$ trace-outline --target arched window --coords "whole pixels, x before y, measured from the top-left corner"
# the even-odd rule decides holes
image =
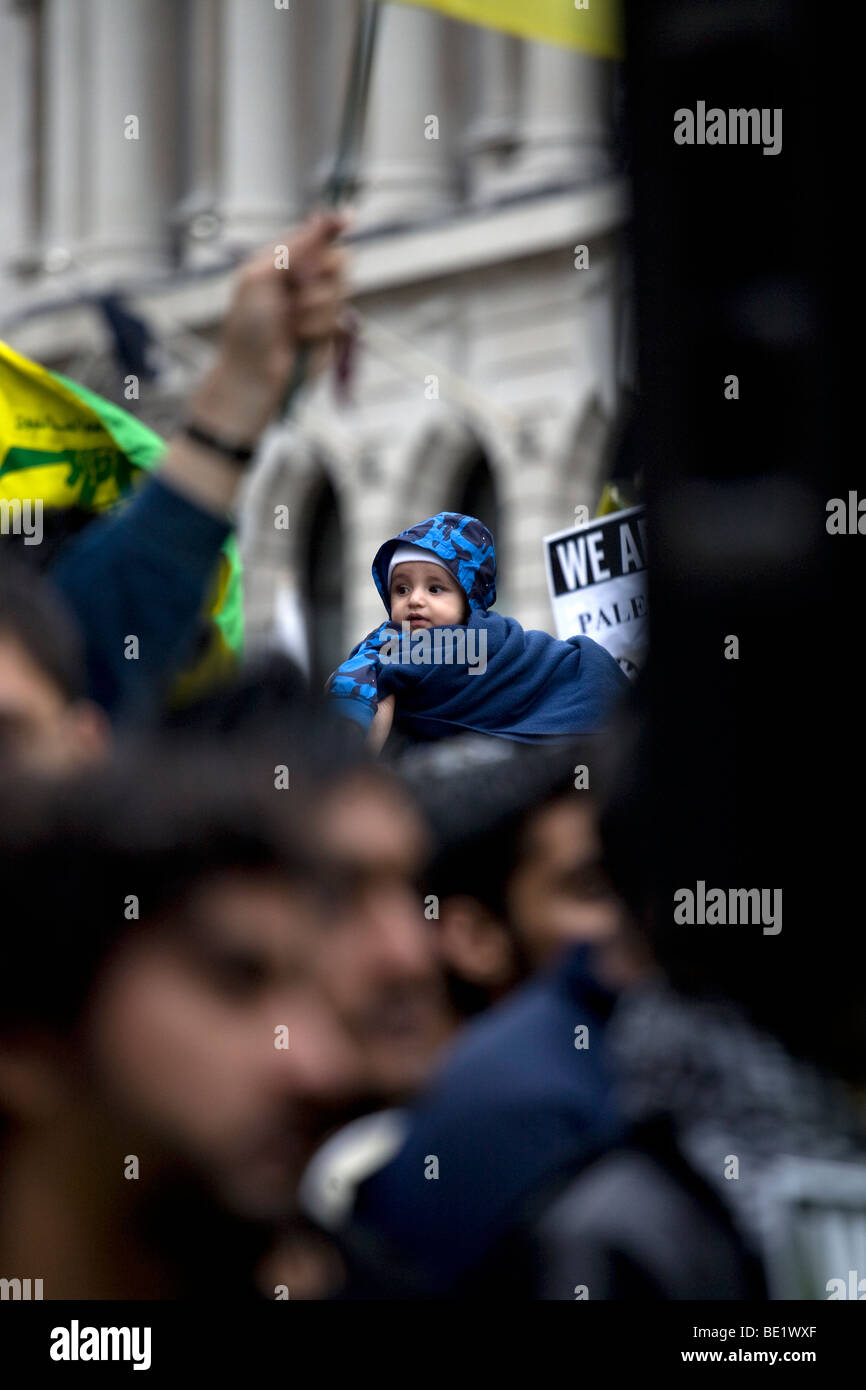
[[[458,480],[455,492],[455,510],[474,516],[488,528],[496,540],[498,528],[498,505],[494,477],[484,454],[479,448],[466,463]]]
[[[494,476],[484,453],[479,446],[467,460],[457,478],[454,493],[453,506],[449,501],[449,509],[473,516],[482,522],[492,534],[496,549],[498,598],[496,606],[503,608],[503,585],[506,571],[503,566],[503,540],[499,502]]]
[[[302,526],[302,538],[300,559],[300,575],[307,631],[311,681],[314,689],[320,690],[329,674],[345,657],[343,633],[344,578],[343,542],[337,497],[329,480],[324,474],[309,500]]]

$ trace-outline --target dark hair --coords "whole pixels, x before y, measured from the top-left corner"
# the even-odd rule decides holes
[[[11,532],[3,537],[2,544],[3,554],[15,563],[21,563],[32,572],[47,572],[54,564],[63,549],[84,529],[98,520],[99,514],[77,505],[66,507],[44,507],[42,512],[41,539],[38,545],[28,545],[23,537]]]
[[[250,760],[257,759],[264,767],[284,763],[298,783],[321,789],[344,780],[354,770],[364,768],[385,777],[368,751],[363,730],[354,722],[332,715],[323,697],[311,691],[297,664],[284,653],[262,653],[242,668],[233,679],[181,709],[168,711],[160,717],[159,735],[182,749],[209,746],[216,742]]]
[[[10,561],[0,554],[0,640],[12,639],[24,650],[29,658],[52,682],[69,702],[82,698],[86,692],[86,670],[83,640],[73,617],[67,610],[62,598],[40,574],[17,561]]]
[[[567,795],[584,798],[595,793],[594,773],[603,763],[603,741],[589,738],[579,741],[560,741],[540,748],[499,739],[483,740],[457,739],[438,744],[413,757],[405,757],[399,768],[434,832],[435,850],[427,877],[430,890],[442,898],[464,893],[477,899],[505,924],[507,886],[523,855],[523,837],[532,816],[544,806]],[[574,769],[579,763],[590,767],[590,788],[576,791]]]
[[[260,768],[211,747],[207,754],[148,744],[123,753],[112,764],[62,779],[9,780],[0,787],[0,863],[4,900],[4,958],[0,981],[0,1026],[46,1025],[60,1029],[71,1028],[85,1007],[90,990],[108,953],[124,935],[179,905],[199,885],[216,876],[235,871],[298,877],[312,872],[288,793],[275,789],[273,775],[266,781]],[[127,921],[124,908],[130,894],[138,897],[140,920]]]
[[[286,654],[274,652],[258,656],[248,663],[228,681],[208,691],[187,705],[163,712],[161,722],[164,729],[185,736],[256,737],[259,732],[272,730],[279,724],[312,714],[313,702],[307,683],[298,665]]]

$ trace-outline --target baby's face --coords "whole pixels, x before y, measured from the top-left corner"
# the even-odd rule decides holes
[[[422,561],[398,563],[393,572],[390,593],[390,616],[393,623],[409,622],[412,631],[425,627],[462,625],[467,618],[467,601],[463,590],[444,568]]]

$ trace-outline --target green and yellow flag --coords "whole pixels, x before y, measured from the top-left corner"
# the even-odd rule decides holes
[[[622,17],[621,0],[584,0],[579,6],[576,0],[393,0],[397,3],[412,4],[436,10],[450,17],[505,31],[522,38],[540,40],[582,51],[600,57],[623,58]]]
[[[64,377],[34,363],[0,342],[0,499],[41,500],[44,508],[80,507],[99,515],[120,505],[152,471],[166,448],[163,439],[120,407]],[[226,541],[204,610],[210,636],[208,647],[178,680],[175,695],[183,700],[232,671],[241,652],[243,633],[241,565],[234,536]]]

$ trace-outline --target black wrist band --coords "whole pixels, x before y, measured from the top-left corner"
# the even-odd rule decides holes
[[[181,432],[200,445],[225,457],[235,464],[246,465],[253,456],[255,451],[253,446],[234,445],[206,430],[193,422],[187,421],[181,427]]]

